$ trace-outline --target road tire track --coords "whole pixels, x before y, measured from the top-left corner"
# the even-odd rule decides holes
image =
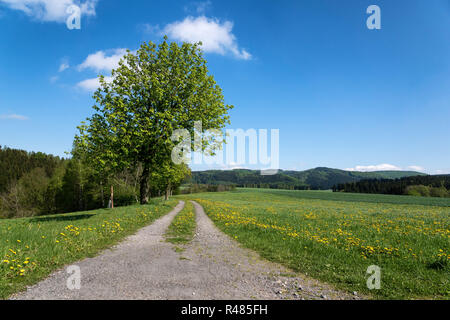
[[[190,268],[197,271],[203,280],[210,284],[196,291],[195,299],[296,299],[360,299],[360,297],[344,292],[335,289],[331,286],[292,271],[278,264],[267,261],[251,250],[241,247],[238,242],[232,239],[219,230],[205,213],[202,207],[197,203],[192,201],[196,210],[197,231],[193,240],[182,255],[190,260]]]

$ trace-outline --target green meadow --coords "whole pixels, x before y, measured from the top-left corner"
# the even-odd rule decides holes
[[[416,197],[334,193],[330,192],[253,189],[240,189],[234,192],[193,194],[187,197],[200,203],[210,217],[221,230],[238,241],[244,246],[257,251],[262,257],[279,263],[345,290],[358,292],[377,299],[450,299],[450,199],[431,199]],[[381,268],[381,288],[369,290],[367,286],[367,268],[373,264]]]
[[[405,196],[391,196],[335,193],[322,191],[298,191],[255,189],[239,189],[232,192],[203,193],[177,196],[168,201],[153,200],[151,205],[120,207],[113,210],[104,209],[78,213],[44,216],[29,218],[0,220],[0,298],[5,298],[43,279],[55,270],[86,257],[91,257],[167,213],[182,199],[186,201],[186,206],[173,220],[166,233],[166,240],[176,245],[187,244],[192,238],[195,231],[195,215],[193,205],[187,200],[195,200],[203,206],[207,214],[221,230],[248,248],[255,250],[264,258],[284,265],[296,271],[331,284],[340,289],[358,293],[376,299],[450,299],[450,202],[446,199],[433,199]],[[367,286],[367,268],[373,264],[381,268],[381,288],[370,290]]]
[[[176,204],[176,200],[165,201],[153,200],[152,204],[141,206],[118,207],[113,210],[103,209],[85,212],[17,219],[0,219],[0,299],[4,299],[13,293],[23,290],[26,286],[36,283],[44,278],[54,271],[66,265],[87,257],[95,256],[102,250],[115,244],[128,235],[135,233],[138,229],[151,223],[158,218],[169,212]]]

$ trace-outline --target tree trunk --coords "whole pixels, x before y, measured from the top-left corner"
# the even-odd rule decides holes
[[[170,184],[166,187],[165,194],[165,200],[167,201],[169,198],[171,194],[171,184],[169,183]]]
[[[141,173],[139,172],[141,167],[141,164],[139,164],[136,169],[136,174],[134,178],[134,185],[133,189],[136,203],[139,203],[139,198],[137,190],[137,187]]]
[[[149,191],[148,184],[148,180],[150,172],[148,165],[144,164],[143,172],[142,173],[140,177],[140,203],[141,205],[149,203],[149,199],[148,195]]]
[[[169,188],[166,188],[165,195],[165,200],[167,201],[169,198],[169,192],[170,192]]]
[[[114,209],[114,189],[112,185],[111,186],[111,194],[110,198],[111,204],[111,208]]]
[[[102,208],[105,208],[105,201],[104,196],[103,183],[104,182],[100,181],[101,194],[101,198]]]

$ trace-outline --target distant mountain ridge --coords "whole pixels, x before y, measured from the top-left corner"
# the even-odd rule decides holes
[[[276,175],[266,176],[261,176],[259,170],[240,169],[230,170],[218,170],[196,171],[192,172],[192,176],[189,182],[199,184],[211,184],[215,185],[222,184],[234,184],[240,187],[261,187],[287,189],[320,189],[324,190],[329,189],[336,185],[351,182],[356,182],[365,179],[394,179],[413,176],[427,175],[413,171],[381,171],[367,172],[349,171],[324,167],[315,168],[303,171],[291,171],[280,170]]]

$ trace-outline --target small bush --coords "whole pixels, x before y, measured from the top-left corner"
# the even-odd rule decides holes
[[[444,187],[435,187],[420,185],[414,185],[412,186],[408,186],[405,191],[406,196],[407,195],[415,196],[432,197],[450,197],[450,192]]]
[[[449,197],[450,195],[446,188],[445,187],[435,188],[437,187],[432,188],[434,187],[430,188],[430,196],[435,197]]]
[[[430,188],[426,186],[422,185],[416,185],[412,186],[409,186],[407,187],[405,192],[407,195],[418,196],[430,197]]]
[[[201,193],[206,192],[219,192],[232,191],[236,189],[236,185],[220,185],[200,184],[192,184],[182,189],[180,189],[180,193],[183,194]]]

